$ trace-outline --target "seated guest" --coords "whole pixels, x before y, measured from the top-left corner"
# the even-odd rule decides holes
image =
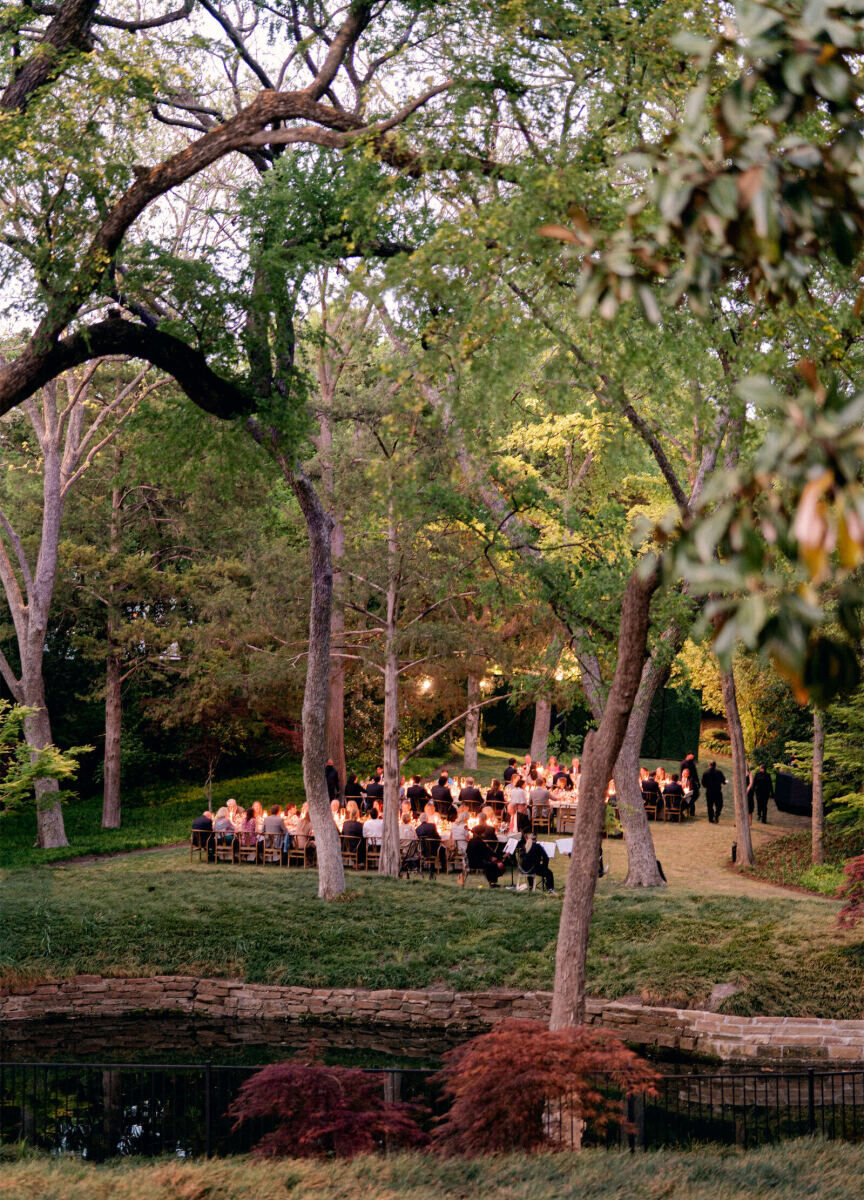
[[[505,805],[506,799],[500,781],[497,779],[492,779],[486,797],[486,804],[495,808],[501,808]]]
[[[493,846],[497,846],[498,840],[495,822],[497,819],[494,814],[491,814],[491,810],[485,809],[481,812],[473,831],[474,836],[479,837]],[[488,823],[491,819],[492,824]]]
[[[430,803],[425,806],[423,817],[416,827],[416,836],[421,845],[425,857],[436,858],[441,869],[446,871],[446,848],[442,845],[438,827],[434,822],[435,812],[434,805]]]
[[[431,798],[434,803],[435,810],[449,819],[455,814],[455,808],[446,773],[442,773],[439,777],[436,785],[431,788]]]
[[[227,814],[231,821],[235,831],[242,827],[245,820],[245,815],[238,805],[236,799],[230,797],[226,803]]]
[[[329,798],[332,799],[338,796],[339,792],[339,775],[332,758],[327,760],[325,767],[325,778],[327,785]]]
[[[553,789],[570,791],[573,787],[573,782],[569,774],[563,767],[558,767],[552,777],[552,785]]]
[[[483,798],[480,789],[476,787],[473,777],[468,777],[465,782],[465,786],[461,790],[459,796],[459,804],[467,806],[472,812],[479,812],[483,803]]]
[[[410,802],[413,812],[420,813],[424,806],[431,798],[429,793],[423,785],[419,775],[412,776],[412,782],[406,791],[406,799]]]
[[[698,799],[699,791],[699,787],[698,782],[694,782],[689,768],[685,768],[681,774],[681,784],[683,793],[685,797],[684,805],[688,808],[691,817],[695,817],[696,800]]]
[[[515,776],[511,784],[509,801],[516,805],[525,804],[528,800],[523,785],[523,781],[521,776]]]
[[[647,772],[645,777],[641,783],[641,789],[643,798],[647,804],[652,805],[656,808],[662,807],[660,795],[660,787],[656,779],[654,772]]]
[[[258,839],[258,825],[255,814],[254,807],[250,806],[246,811],[246,818],[240,836],[240,844],[245,847],[257,847],[256,856],[257,862],[262,860],[263,843]]]
[[[369,779],[366,783],[364,787],[365,798],[362,802],[363,811],[369,811],[374,801],[382,801],[384,792],[382,779],[377,774]]]
[[[286,860],[287,851],[291,845],[291,837],[286,823],[281,814],[280,805],[272,805],[269,814],[263,818],[261,829],[264,836],[271,835],[275,837],[274,843],[281,851],[283,866]]]
[[[504,869],[504,865],[500,858],[496,858],[487,840],[479,836],[476,829],[467,844],[466,851],[467,864],[470,870],[479,870],[483,872],[491,889],[499,887],[498,881]],[[464,881],[464,875],[460,875],[460,883]]]
[[[357,803],[363,794],[363,789],[357,778],[356,773],[350,772],[347,777],[345,788],[345,799],[354,799]]]
[[[683,804],[684,793],[678,777],[678,773],[672,773],[669,781],[664,784],[662,791],[664,807],[670,811],[675,812],[679,811]]]
[[[521,871],[528,876],[529,886],[533,889],[535,876],[539,877],[543,882],[548,893],[554,894],[554,878],[549,866],[549,859],[546,852],[530,833],[524,836],[516,852]]]
[[[545,786],[545,782],[541,778],[530,792],[530,803],[532,807],[548,807],[551,796],[549,789]]]
[[[208,861],[212,861],[215,857],[215,848],[213,834],[214,830],[213,815],[210,810],[205,810],[202,814],[194,819],[192,823],[192,845],[197,848],[206,848]]]
[[[547,764],[546,774],[551,781],[558,769],[558,763],[557,759],[554,755],[550,755]]]
[[[217,832],[234,833],[234,825],[230,817],[227,805],[219,808],[213,823],[213,830]]]
[[[524,805],[517,804],[511,799],[507,807],[507,831],[510,835],[530,832],[531,828],[531,821],[524,809]]]
[[[407,814],[410,822],[413,816],[413,811],[411,802],[407,799],[401,801],[400,806],[400,819]]]
[[[450,833],[453,840],[459,852],[464,854],[466,845],[470,832],[467,823],[471,814],[467,805],[460,805],[456,818],[451,826]]]
[[[335,824],[341,829],[343,818],[340,807],[339,799],[334,799],[330,805],[331,812]]]
[[[416,832],[413,823],[410,811],[408,812],[403,812],[400,818],[399,829],[399,834],[400,842],[407,843],[416,839]]]
[[[363,836],[372,845],[380,846],[383,833],[383,819],[381,818],[377,804],[372,808],[370,817],[363,824]]]
[[[509,784],[514,776],[518,774],[517,764],[517,760],[511,757],[508,761],[508,764],[503,773],[503,780],[505,784]]]
[[[254,801],[252,807],[259,833],[261,831],[261,827],[265,814],[263,806],[260,801]]]
[[[355,801],[350,801],[346,804],[345,817],[341,831],[342,837],[348,837],[354,839],[359,839],[358,848],[358,863],[365,862],[365,848],[363,824],[360,820],[360,811]]]
[[[308,804],[304,803],[301,809],[294,836],[295,840],[295,844],[298,849],[306,849],[313,837],[313,830],[308,811]]]

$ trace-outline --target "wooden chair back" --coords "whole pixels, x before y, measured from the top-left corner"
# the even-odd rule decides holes
[[[281,833],[265,833],[263,844],[263,862],[265,866],[269,863],[277,865],[281,865],[282,859],[282,851],[285,835]]]

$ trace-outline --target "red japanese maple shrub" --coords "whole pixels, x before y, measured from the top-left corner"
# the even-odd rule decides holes
[[[255,1118],[276,1118],[277,1128],[263,1137],[253,1149],[253,1154],[264,1157],[346,1157],[375,1152],[387,1147],[419,1146],[428,1142],[428,1136],[416,1122],[423,1110],[417,1105],[384,1101],[380,1079],[361,1070],[288,1061],[267,1066],[245,1082],[227,1112],[234,1120],[234,1131]]]
[[[846,902],[838,914],[838,924],[845,928],[854,928],[864,916],[864,855],[847,861],[844,865],[843,870],[849,881],[840,887],[837,892],[838,898],[843,898]]]
[[[582,1122],[600,1131],[613,1119],[625,1127],[622,1100],[609,1097],[599,1088],[611,1084],[625,1096],[639,1093],[655,1095],[656,1072],[647,1063],[605,1031],[580,1026],[552,1032],[541,1023],[528,1020],[507,1020],[496,1025],[492,1030],[448,1052],[436,1080],[452,1103],[448,1114],[440,1118],[433,1136],[433,1146],[444,1154],[453,1155],[574,1147],[581,1139]]]

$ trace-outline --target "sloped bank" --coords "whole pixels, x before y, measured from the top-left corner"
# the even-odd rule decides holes
[[[0,1022],[36,1021],[57,1015],[90,1020],[131,1013],[178,1012],[234,1021],[294,1021],[309,1019],[395,1028],[413,1026],[470,1033],[481,1031],[502,1018],[548,1019],[552,993],[503,990],[470,993],[445,990],[380,990],[312,988],[253,984],[236,981],[179,976],[120,978],[80,975],[64,981],[35,983],[0,989]],[[750,1018],[705,1011],[645,1005],[637,1002],[591,1000],[588,1006],[590,1023],[608,1028],[636,1047],[674,1053],[712,1057],[739,1064],[814,1062],[854,1064],[864,1062],[864,1021],[759,1016]]]

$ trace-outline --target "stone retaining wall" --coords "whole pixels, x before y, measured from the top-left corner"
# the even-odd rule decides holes
[[[249,984],[236,981],[175,976],[116,979],[82,974],[69,980],[0,989],[0,1022],[35,1020],[58,1014],[73,1018],[96,1018],[136,1012],[178,1012],[199,1014],[214,1019],[261,1021],[294,1020],[301,1018],[393,1027],[414,1025],[468,1032],[481,1031],[502,1018],[548,1019],[552,993],[503,990],[463,993],[446,990],[399,990],[325,989]],[[793,1062],[864,1063],[864,1021],[771,1017],[746,1018],[703,1011],[650,1006],[632,1002],[591,1000],[588,1005],[589,1022],[611,1030],[633,1045],[717,1057],[730,1062]]]

